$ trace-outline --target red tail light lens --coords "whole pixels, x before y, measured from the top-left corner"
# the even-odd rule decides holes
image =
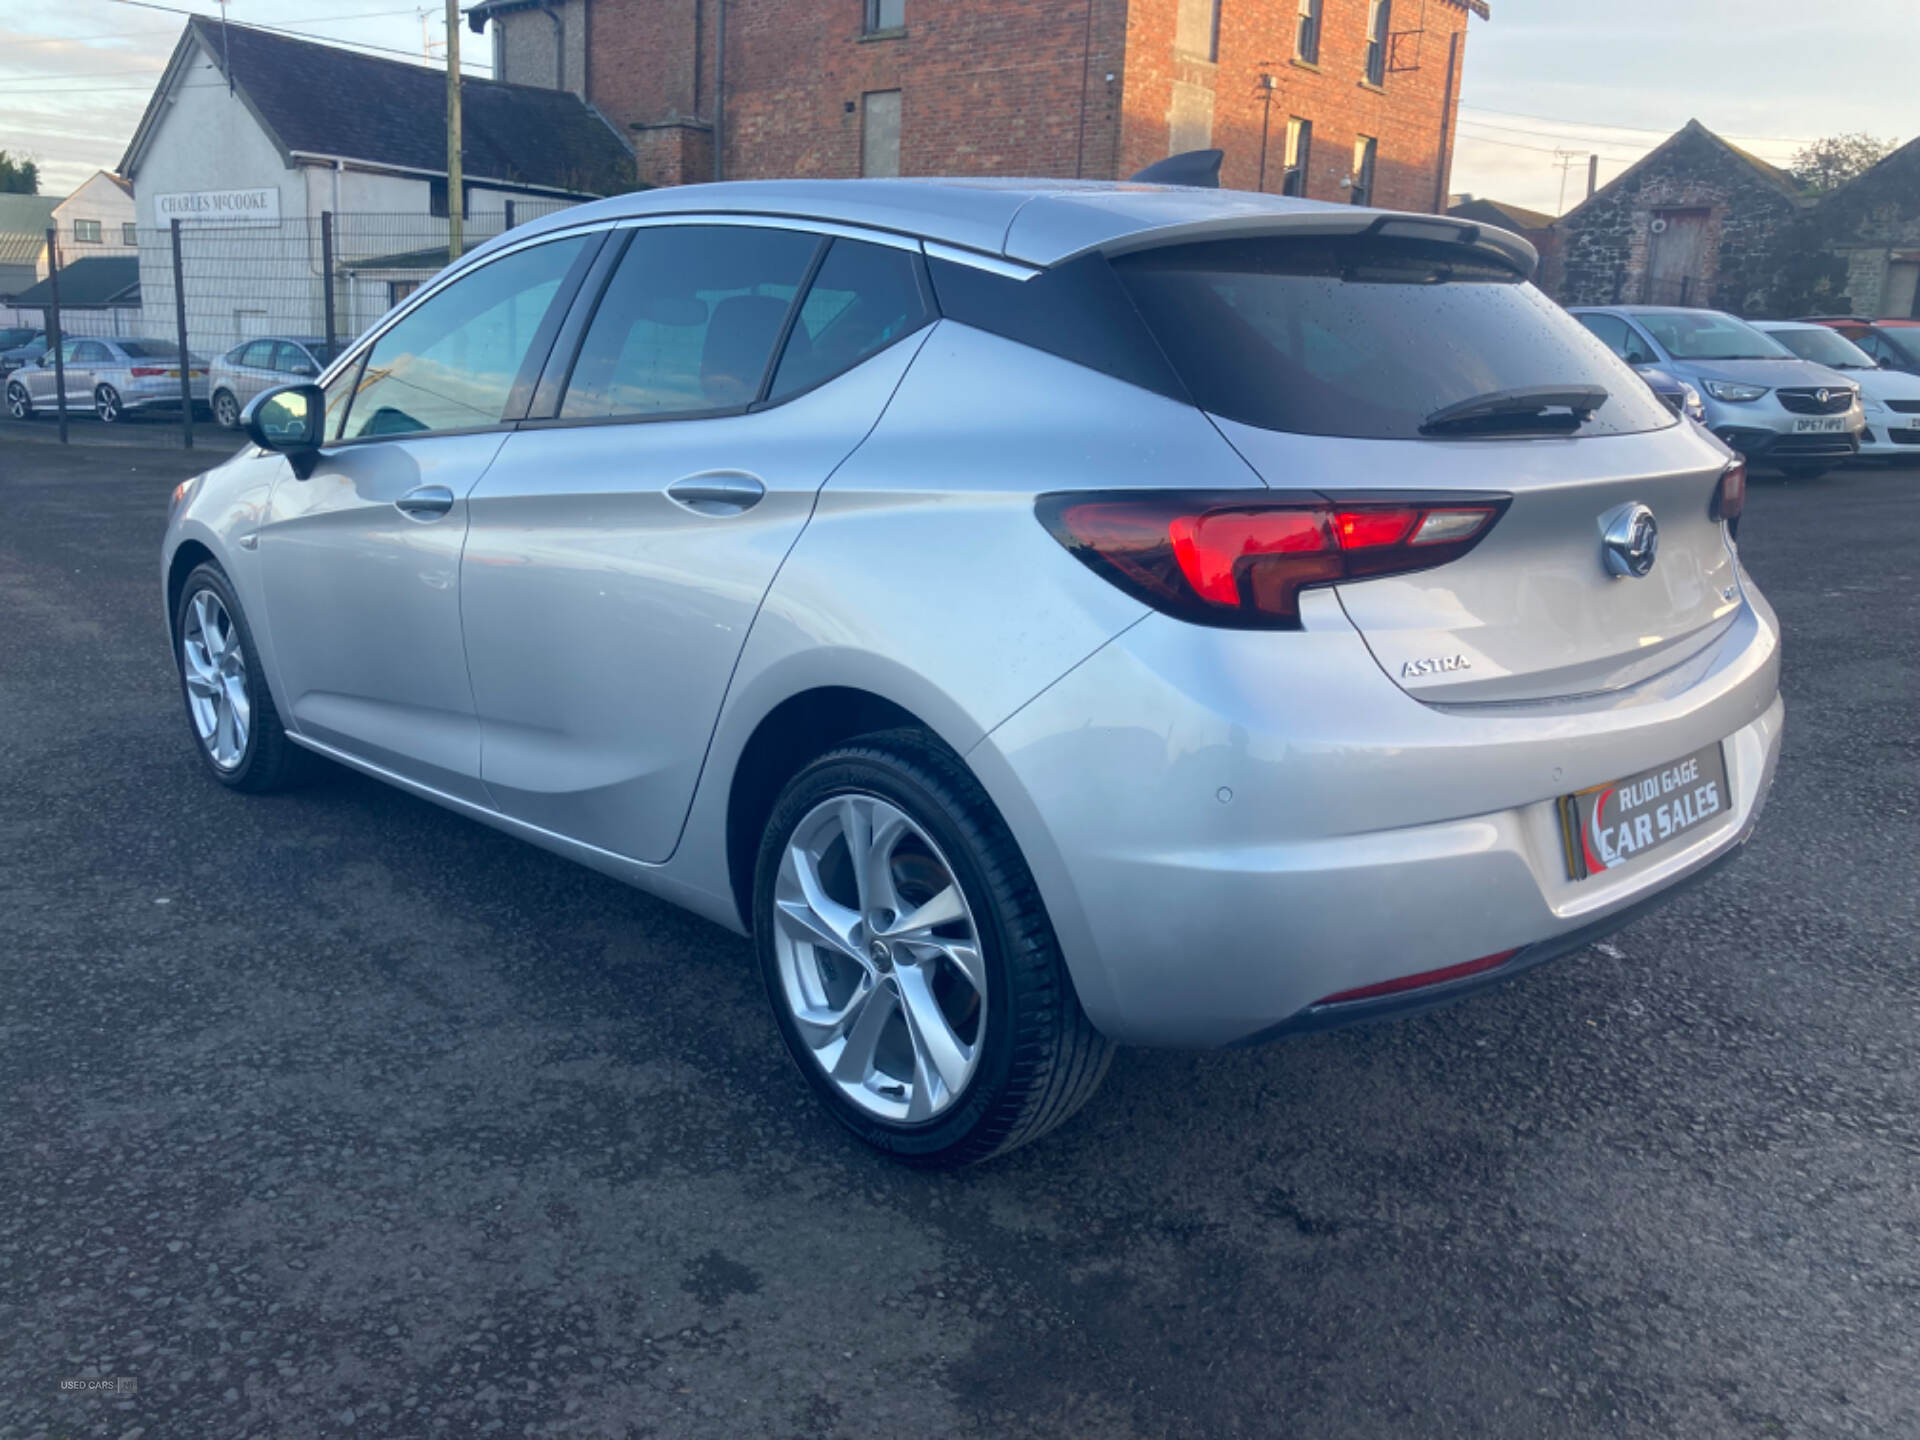
[[[137,366],[131,368],[130,375],[136,378],[150,378],[163,376],[167,373],[165,367],[158,367]]]
[[[1733,521],[1738,519],[1743,511],[1747,485],[1747,467],[1745,461],[1737,459],[1729,464],[1723,472],[1716,490],[1712,512],[1714,518],[1724,521]]]
[[[1197,623],[1258,628],[1299,628],[1299,593],[1308,587],[1430,568],[1461,557],[1485,537],[1510,502],[1509,497],[1433,497],[1414,502],[1335,502],[1312,496],[1279,498],[1241,492],[1069,492],[1041,497],[1038,516],[1057,540],[1097,572],[1154,608]]]
[[[1514,949],[1452,966],[1406,976],[1372,985],[1336,993],[1315,1001],[1316,1005],[1340,1004],[1383,997],[1445,983],[1497,968],[1520,952]]]

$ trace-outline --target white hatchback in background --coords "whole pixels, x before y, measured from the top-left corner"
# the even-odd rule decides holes
[[[1855,343],[1826,325],[1797,321],[1757,321],[1753,324],[1801,358],[1838,371],[1859,387],[1867,427],[1860,437],[1861,456],[1920,459],[1920,375],[1883,367]]]

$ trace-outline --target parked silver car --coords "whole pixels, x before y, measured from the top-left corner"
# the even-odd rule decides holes
[[[210,367],[211,406],[214,420],[224,428],[237,430],[244,405],[266,389],[317,377],[338,351],[321,338],[268,336],[244,341],[215,359]]]
[[[963,1164],[1028,1141],[1066,1118],[1093,1092],[1114,1044],[1225,1046],[1422,1008],[1481,989],[1608,933],[1737,852],[1753,828],[1780,752],[1779,628],[1726,531],[1744,499],[1744,469],[1529,284],[1532,248],[1491,227],[1266,196],[1063,182],[755,182],[620,196],[521,227],[477,249],[395,311],[314,384],[267,392],[248,408],[249,448],[175,493],[159,576],[193,745],[220,784],[269,791],[322,754],[752,934],[778,1026],[801,1071],[840,1122],[873,1146],[918,1165]]]
[[[1656,366],[1700,391],[1709,430],[1751,462],[1773,466],[1793,478],[1814,478],[1858,453],[1866,423],[1857,384],[1835,371],[1802,359],[1778,340],[1737,317],[1722,312],[1674,307],[1626,305],[1576,308],[1571,312],[1624,360],[1637,367]]]
[[[62,340],[66,407],[71,411],[91,410],[102,422],[115,423],[136,412],[180,409],[180,350],[174,342],[124,338],[106,339],[80,337]],[[7,410],[15,419],[23,419],[57,409],[57,370],[52,354],[44,354],[36,361],[13,372],[6,379]],[[189,356],[190,395],[197,406],[207,399],[207,371],[204,360]]]

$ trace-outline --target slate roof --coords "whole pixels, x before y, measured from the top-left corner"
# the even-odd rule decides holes
[[[196,16],[189,20],[168,70],[119,168],[134,178],[182,56],[198,48],[226,75],[284,155],[307,154],[442,175],[446,172],[446,81],[440,70],[234,24]],[[632,154],[612,126],[580,98],[568,92],[462,78],[462,170],[468,182],[495,181],[578,196],[616,193],[633,187]]]
[[[1604,186],[1563,215],[1554,223],[1563,228],[1589,206],[1623,188],[1631,179],[1679,146],[1693,140],[1702,139],[1750,168],[1763,180],[1794,205],[1804,207],[1812,204],[1812,198],[1804,192],[1788,173],[1733,145],[1695,119],[1690,119],[1687,124]]]
[[[139,305],[139,258],[133,255],[87,257],[62,265],[59,271],[60,304],[62,309],[100,308],[112,305]],[[14,296],[13,305],[24,308],[47,307],[51,302],[51,280],[44,280]]]
[[[1450,207],[1447,212],[1450,217],[1521,231],[1545,229],[1552,224],[1554,216],[1504,202],[1480,198],[1476,198]]]

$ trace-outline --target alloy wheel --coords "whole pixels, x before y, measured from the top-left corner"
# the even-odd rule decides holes
[[[236,769],[246,754],[251,718],[245,657],[238,630],[217,592],[204,588],[193,595],[179,643],[191,717],[198,735],[213,763],[224,772]]]
[[[31,403],[25,388],[16,384],[7,388],[7,406],[9,413],[13,418],[23,420],[29,418],[31,411]]]
[[[216,421],[222,428],[233,429],[238,426],[238,409],[234,397],[227,392],[221,391],[215,395],[213,408]]]
[[[121,401],[116,391],[110,386],[102,385],[96,392],[96,414],[103,423],[112,423],[120,419],[121,413]]]
[[[850,792],[825,799],[802,817],[785,846],[775,886],[773,939],[781,1000],[803,1045],[840,1093],[873,1118],[915,1124],[941,1115],[960,1098],[975,1073],[986,1040],[987,976],[978,927],[952,868],[928,834],[898,807],[872,794]]]

